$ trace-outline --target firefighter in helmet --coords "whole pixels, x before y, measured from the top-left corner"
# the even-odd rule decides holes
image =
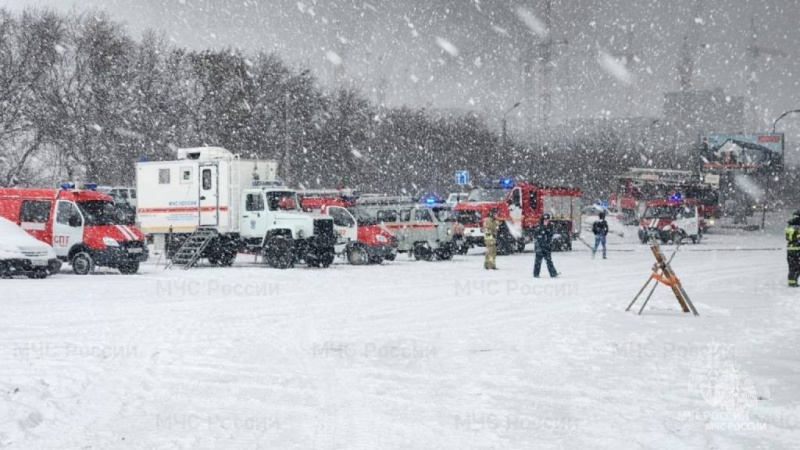
[[[788,277],[788,287],[798,287],[798,276],[800,276],[800,209],[793,214],[785,230],[785,235],[787,242],[787,259],[789,268]]]
[[[486,251],[484,268],[488,270],[496,270],[496,258],[497,254],[496,239],[498,225],[496,219],[496,209],[491,209],[488,213],[488,215],[484,222],[483,232],[484,234],[484,242],[487,250]]]

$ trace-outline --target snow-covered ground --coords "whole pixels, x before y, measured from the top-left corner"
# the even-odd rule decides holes
[[[683,314],[668,288],[659,287],[642,315],[623,311],[650,274],[653,258],[648,248],[637,243],[634,228],[619,227],[609,240],[609,260],[591,259],[588,249],[576,242],[575,251],[553,256],[562,278],[531,278],[533,253],[498,258],[499,271],[482,270],[482,249],[448,262],[416,262],[403,258],[380,266],[360,267],[337,264],[329,269],[268,270],[242,254],[235,267],[167,271],[148,263],[137,276],[123,276],[111,271],[85,277],[64,273],[45,280],[0,280],[3,311],[0,320],[0,447],[34,449],[151,449],[511,449],[556,448],[797,448],[800,436],[800,291],[786,289],[786,261],[779,220],[768,233],[710,233],[701,244],[682,246],[672,263],[701,316]]]

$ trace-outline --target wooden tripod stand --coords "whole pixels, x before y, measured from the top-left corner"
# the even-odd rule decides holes
[[[652,288],[637,314],[641,315],[646,305],[649,301],[659,283],[669,286],[677,299],[684,313],[691,312],[696,316],[699,316],[688,295],[683,288],[680,281],[670,266],[670,261],[666,260],[657,242],[653,240],[650,247],[653,254],[656,260],[656,264],[652,267],[653,272],[644,285],[634,298],[625,311],[629,311],[634,304],[650,283],[654,281]]]

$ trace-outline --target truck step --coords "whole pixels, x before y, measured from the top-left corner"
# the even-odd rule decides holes
[[[174,254],[166,268],[168,269],[174,266],[182,266],[185,271],[194,266],[199,259],[205,249],[212,240],[216,238],[218,234],[215,229],[202,228],[198,228],[194,233],[187,238],[175,254]]]

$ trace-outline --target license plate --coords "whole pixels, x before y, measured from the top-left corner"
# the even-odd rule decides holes
[[[143,249],[139,248],[131,248],[127,250],[129,251],[127,252],[132,253],[142,253],[143,251]]]
[[[31,263],[33,266],[38,267],[43,267],[48,265],[48,261],[44,260],[32,260]]]

